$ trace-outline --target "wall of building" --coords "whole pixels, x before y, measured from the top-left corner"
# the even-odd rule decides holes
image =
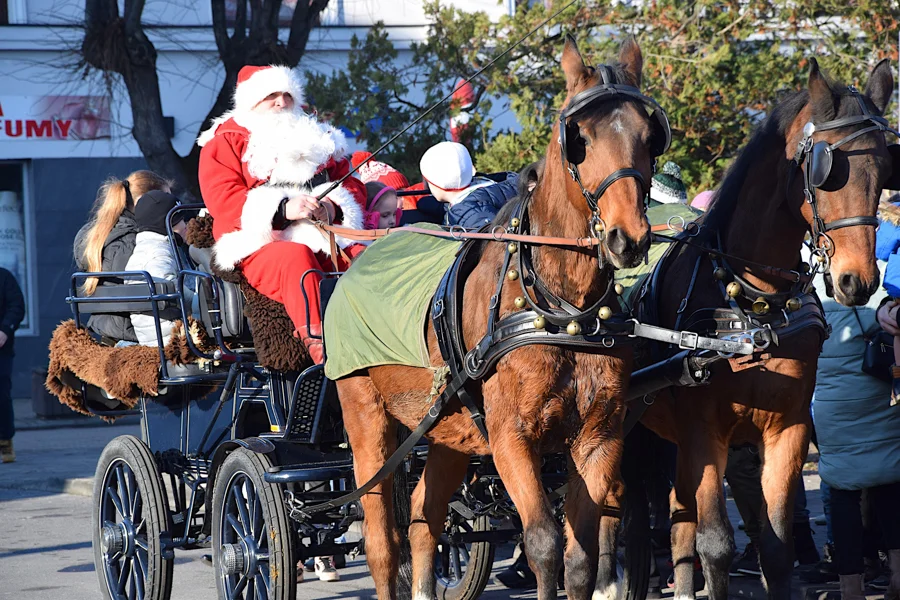
[[[112,94],[101,73],[87,73],[78,65],[84,3],[67,0],[9,0],[9,25],[0,28],[0,202],[19,204],[22,218],[2,221],[0,228],[13,228],[25,239],[12,251],[0,244],[0,263],[21,264],[31,323],[17,338],[13,384],[15,396],[29,396],[32,370],[46,367],[48,341],[56,325],[72,315],[65,301],[73,268],[72,243],[79,228],[84,224],[100,183],[111,174],[120,177],[146,165],[131,133],[131,103],[121,83],[112,78]],[[224,79],[211,28],[210,1],[187,2],[160,0],[146,3],[144,18],[149,36],[157,49],[161,97],[164,115],[174,118],[173,147],[183,155],[191,149],[199,128]],[[371,24],[383,20],[401,60],[408,60],[410,43],[423,41],[428,33],[421,0],[331,0],[320,27],[313,30],[300,69],[328,73],[345,67],[352,36],[364,37]],[[482,10],[496,18],[509,12],[513,0],[445,0],[444,4],[466,10]],[[495,102],[492,117],[497,128],[517,127],[503,102]],[[17,168],[25,174],[21,182],[8,175]],[[91,120],[93,124],[79,130],[79,125]],[[297,0],[285,0],[290,7]],[[10,258],[24,254],[27,259]],[[290,18],[290,8],[282,17]]]

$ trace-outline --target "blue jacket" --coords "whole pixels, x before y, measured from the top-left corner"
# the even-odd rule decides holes
[[[890,385],[861,371],[864,343],[863,332],[852,309],[826,297],[822,275],[815,278],[816,289],[823,302],[826,319],[832,329],[831,335],[824,345],[818,363],[813,413],[820,455],[819,473],[823,481],[837,489],[856,490],[900,481],[900,406],[890,407]],[[880,291],[875,293],[867,305],[856,308],[866,333],[875,327],[875,311],[886,294]]]
[[[468,192],[461,200],[450,207],[447,213],[446,224],[452,226],[459,226],[469,229],[477,229],[491,222],[502,207],[510,200],[518,195],[518,173],[508,173],[504,181],[496,182],[486,178],[477,177],[473,180]]]
[[[878,259],[887,263],[884,273],[883,284],[889,295],[894,298],[900,298],[900,257],[897,252],[900,248],[900,205],[883,202],[879,207],[881,223],[876,234],[876,245],[875,252]]]

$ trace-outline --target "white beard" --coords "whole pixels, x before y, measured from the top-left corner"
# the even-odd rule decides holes
[[[298,109],[290,112],[272,113],[245,113],[234,117],[236,122],[250,131],[248,144],[242,160],[247,164],[250,175],[271,184],[303,184],[309,181],[329,158],[342,158],[346,151],[348,142],[343,134],[329,125],[317,122],[315,118]]]

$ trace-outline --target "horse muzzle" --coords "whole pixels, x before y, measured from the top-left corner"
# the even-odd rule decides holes
[[[616,268],[630,268],[635,267],[641,263],[650,247],[650,233],[647,229],[639,240],[633,240],[622,228],[614,227],[607,231],[606,244],[609,259]]]
[[[858,306],[865,305],[878,288],[879,278],[875,277],[869,283],[865,283],[859,274],[851,272],[842,272],[832,278],[832,287],[835,299],[840,303],[846,306]]]

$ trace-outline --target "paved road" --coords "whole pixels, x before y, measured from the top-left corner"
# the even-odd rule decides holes
[[[81,494],[89,493],[91,482],[76,479],[92,477],[97,460],[104,446],[116,435],[138,434],[137,426],[116,426],[21,431],[15,438],[19,461],[12,464],[0,464],[0,600],[94,600],[100,598],[97,575],[94,571],[90,529],[91,499]],[[201,550],[176,553],[173,600],[215,600],[216,594],[212,569],[200,560]],[[324,584],[308,574],[308,580],[298,587],[298,598],[371,598],[373,586],[363,560],[356,560],[341,572],[342,581]],[[745,578],[734,578],[731,593],[736,598],[762,598],[763,594],[760,584]],[[490,600],[504,598],[535,598],[534,592],[512,592],[498,585],[493,579],[483,598]],[[821,514],[821,504],[818,498],[818,477],[807,477],[812,514]],[[500,548],[495,566],[495,573],[510,563],[511,546]],[[737,531],[737,546],[742,549],[747,539]],[[733,502],[729,501],[729,510],[736,525],[737,517]],[[59,494],[67,481],[70,494]]]

